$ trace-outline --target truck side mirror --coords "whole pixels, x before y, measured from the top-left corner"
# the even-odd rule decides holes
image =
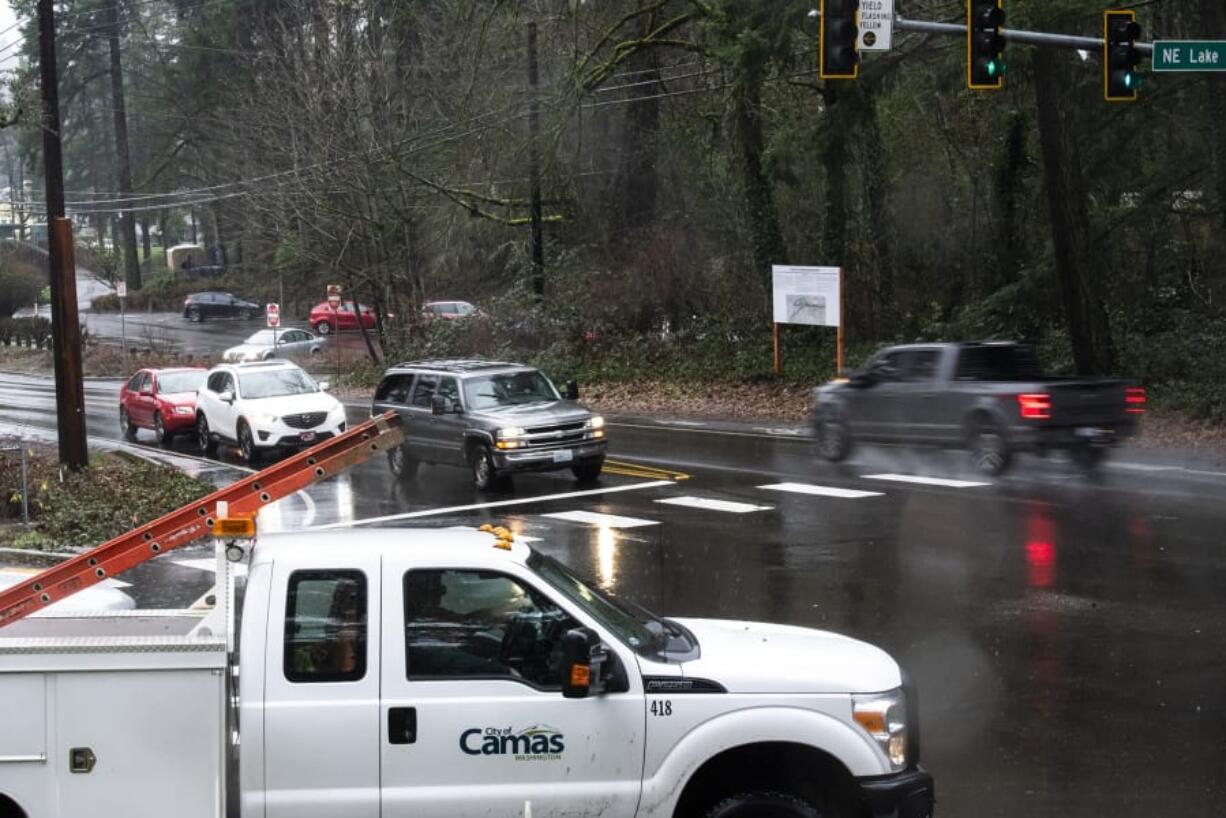
[[[876,379],[875,375],[870,371],[864,370],[860,370],[851,374],[849,382],[853,387],[864,388],[870,387],[874,383]]]
[[[561,641],[563,663],[561,670],[561,687],[564,698],[585,698],[592,695],[598,695],[604,692],[602,669],[608,655],[607,650],[594,630],[582,626],[566,632]]]
[[[235,398],[234,392],[230,390],[226,390],[218,394],[219,400],[230,405],[234,402]]]
[[[569,380],[565,383],[563,395],[566,400],[575,401],[579,400],[579,391],[578,384],[573,380]]]

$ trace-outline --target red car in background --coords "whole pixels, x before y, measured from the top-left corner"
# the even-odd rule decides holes
[[[176,434],[193,434],[195,429],[196,392],[203,384],[207,371],[203,368],[175,368],[159,369],[152,368],[139,370],[121,387],[119,399],[119,422],[124,438],[130,441],[135,440],[138,428],[153,429],[159,443],[169,446]]]
[[[337,310],[333,310],[327,301],[317,304],[309,313],[309,322],[313,331],[318,334],[326,336],[335,331],[349,331],[358,329],[358,317],[352,301],[342,302]],[[372,308],[363,304],[359,306],[363,328],[370,330],[375,327],[375,314]]]

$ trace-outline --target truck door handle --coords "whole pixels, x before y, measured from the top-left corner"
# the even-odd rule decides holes
[[[411,744],[416,742],[417,734],[417,716],[415,707],[393,707],[388,710],[388,731],[390,744]]]

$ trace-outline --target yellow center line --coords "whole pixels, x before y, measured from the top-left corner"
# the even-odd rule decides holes
[[[638,477],[652,479],[667,479],[677,481],[690,479],[691,475],[683,472],[641,464],[611,459],[606,459],[603,472],[623,476]]]

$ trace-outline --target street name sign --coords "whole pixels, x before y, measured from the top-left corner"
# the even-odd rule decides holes
[[[859,35],[858,50],[863,51],[886,51],[891,50],[895,0],[861,0],[860,5]]]
[[[1226,40],[1207,41],[1181,40],[1179,41],[1155,41],[1152,62],[1152,72],[1183,72],[1226,71]]]

